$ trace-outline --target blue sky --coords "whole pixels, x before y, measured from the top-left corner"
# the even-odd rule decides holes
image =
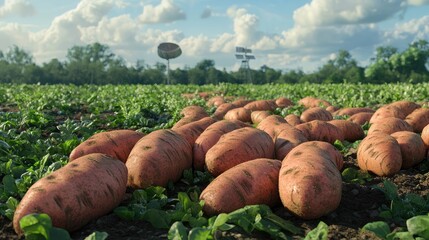
[[[137,60],[143,60],[150,65],[164,61],[157,56],[156,49],[160,42],[175,42],[181,46],[183,53],[179,58],[171,60],[172,68],[192,66],[204,59],[213,59],[218,69],[237,70],[240,64],[234,57],[235,46],[245,46],[251,48],[256,57],[250,64],[252,68],[258,68],[264,64],[280,70],[301,69],[312,72],[334,56],[341,49],[348,50],[361,66],[366,66],[378,46],[394,46],[401,50],[413,41],[420,39],[429,40],[429,0],[280,0],[259,1],[199,0],[143,0],[139,1],[111,0],[69,0],[65,1],[43,0],[0,0],[0,50],[6,52],[10,46],[16,45],[32,53],[36,63],[41,64],[55,58],[65,60],[67,50],[76,45],[80,46],[97,42],[108,45],[115,54],[124,58],[130,65],[135,64]]]

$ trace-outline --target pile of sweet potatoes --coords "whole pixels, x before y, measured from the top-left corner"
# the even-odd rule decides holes
[[[250,204],[264,204],[274,207],[282,206],[295,215],[304,219],[315,219],[330,213],[337,208],[341,200],[342,181],[340,171],[343,167],[343,155],[332,145],[336,141],[362,141],[358,146],[357,157],[359,168],[381,176],[388,176],[396,173],[402,168],[410,168],[428,158],[429,138],[429,110],[414,102],[400,101],[376,109],[366,108],[337,108],[327,101],[311,97],[304,98],[296,102],[305,108],[301,115],[290,114],[286,116],[275,114],[276,110],[296,105],[293,101],[284,97],[266,100],[248,100],[243,98],[233,99],[216,96],[207,100],[207,107],[215,108],[213,114],[208,113],[203,106],[188,106],[181,111],[183,117],[170,129],[162,129],[146,134],[131,130],[116,130],[98,133],[80,144],[70,154],[70,162],[62,168],[44,177],[34,184],[20,202],[14,217],[15,232],[20,233],[19,220],[27,214],[45,212],[52,218],[53,225],[73,232],[90,221],[110,212],[122,202],[127,187],[134,188],[145,188],[152,185],[165,187],[170,182],[178,181],[186,169],[206,170],[215,178],[202,192],[200,199],[205,201],[204,211],[208,216],[235,210]],[[371,124],[367,133],[363,131],[362,124]]]

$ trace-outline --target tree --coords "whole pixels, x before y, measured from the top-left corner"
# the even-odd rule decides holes
[[[14,46],[10,48],[8,52],[6,53],[5,60],[12,64],[23,65],[28,65],[33,63],[33,59],[32,55],[28,52],[22,49],[15,45]]]

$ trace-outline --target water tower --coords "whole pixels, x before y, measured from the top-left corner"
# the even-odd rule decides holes
[[[158,47],[158,56],[162,58],[167,60],[167,84],[170,84],[170,73],[169,60],[172,59],[176,58],[180,56],[182,52],[180,47],[177,44],[169,42],[163,42],[165,43],[161,43]]]
[[[250,83],[252,82],[252,78],[249,63],[249,61],[255,59],[255,56],[250,54],[251,52],[252,54],[252,50],[248,48],[237,46],[235,55],[236,59],[241,60],[241,64],[240,69],[242,69],[245,71],[246,75],[245,77],[248,83]]]

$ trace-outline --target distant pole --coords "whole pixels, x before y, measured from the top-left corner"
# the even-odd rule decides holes
[[[170,83],[170,68],[169,59],[167,59],[167,85],[171,84]]]

